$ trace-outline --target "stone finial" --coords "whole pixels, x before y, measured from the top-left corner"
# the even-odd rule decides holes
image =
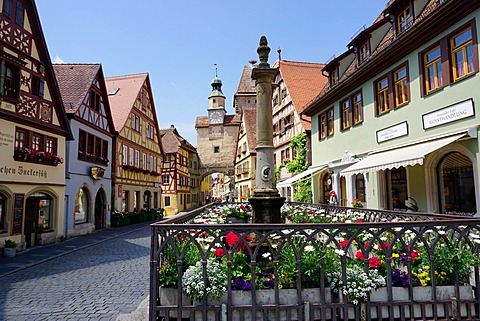
[[[257,49],[257,54],[258,52],[260,62],[258,66],[261,68],[270,68],[270,66],[268,63],[268,58],[270,51],[270,47],[268,47],[267,37],[263,36],[260,39],[259,46]]]

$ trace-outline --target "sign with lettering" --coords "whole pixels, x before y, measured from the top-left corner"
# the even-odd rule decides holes
[[[23,229],[24,204],[25,194],[23,193],[15,193],[14,195],[13,206],[13,215],[12,228],[11,235],[21,234]]]
[[[378,130],[376,133],[377,143],[380,143],[386,141],[403,136],[408,135],[408,125],[406,121],[401,123],[400,123],[381,130]]]
[[[469,99],[462,102],[449,106],[443,108],[427,114],[422,115],[423,125],[424,129],[435,127],[440,125],[448,123],[465,118],[470,117],[475,115],[474,110],[473,99]]]

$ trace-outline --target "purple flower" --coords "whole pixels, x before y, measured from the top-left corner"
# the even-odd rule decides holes
[[[232,289],[235,290],[250,290],[252,289],[252,285],[251,282],[247,281],[242,277],[237,277],[234,282],[232,286]]]
[[[400,269],[395,269],[392,274],[392,284],[393,286],[402,287],[406,287],[410,286],[408,281],[409,275],[404,271],[398,270]],[[412,283],[417,285],[418,281],[418,277],[414,275],[412,275]]]

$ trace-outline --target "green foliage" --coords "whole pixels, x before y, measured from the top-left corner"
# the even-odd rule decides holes
[[[288,172],[294,174],[298,174],[303,172],[308,169],[309,165],[307,161],[307,139],[306,135],[301,133],[297,135],[290,140],[290,147],[294,151],[295,157],[290,162],[286,163],[286,167]],[[312,196],[311,181],[308,179],[298,183],[295,188],[294,196],[293,197],[295,201],[300,202],[305,202],[312,203]]]
[[[160,266],[159,271],[159,286],[165,288],[172,288],[177,287],[178,283],[178,275],[177,264],[165,263]]]
[[[278,165],[275,169],[275,179],[276,183],[279,183],[280,179],[281,169],[283,167],[281,164],[279,167]]]
[[[298,134],[290,140],[290,147],[295,153],[295,157],[285,165],[289,173],[298,174],[303,172],[308,169],[309,165],[307,162],[307,146],[306,148],[307,143],[306,134]]]
[[[232,258],[232,262],[231,266],[232,270],[231,272],[232,274],[232,278],[234,279],[238,277],[242,277],[242,276],[246,279],[250,279],[252,278],[248,276],[251,274],[251,268],[247,255],[246,255],[242,253],[235,253],[235,254]]]
[[[299,182],[296,186],[296,188],[295,193],[293,197],[296,202],[299,202],[312,203],[312,199],[313,195],[312,194],[311,181],[309,180],[305,180],[301,182]]]

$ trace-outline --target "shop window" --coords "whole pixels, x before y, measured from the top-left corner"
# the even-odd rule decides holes
[[[88,221],[89,205],[89,201],[88,192],[86,188],[82,187],[78,192],[75,199],[75,209],[74,214],[75,224],[77,224],[84,223]]]
[[[398,210],[402,211],[407,209],[405,202],[408,198],[407,181],[407,175],[405,167],[399,167],[401,168],[386,170],[387,186],[387,191],[389,191],[388,200],[388,209],[393,210]]]
[[[441,207],[442,213],[469,215],[477,213],[475,194],[475,184],[472,161],[464,155],[456,152],[447,155],[440,161],[437,170],[440,183],[439,188]]]
[[[33,193],[28,199],[35,199],[35,204],[38,210],[38,226],[41,231],[45,231],[51,229],[52,227],[51,217],[52,213],[52,201],[51,197],[43,193]]]
[[[130,195],[129,191],[123,191],[122,194],[122,198],[121,211],[124,212],[129,210],[129,199]]]
[[[366,201],[365,194],[366,190],[365,185],[364,175],[362,174],[358,174],[356,175],[355,176],[355,184],[356,192],[355,190],[356,199],[357,199],[362,202],[364,202]]]

